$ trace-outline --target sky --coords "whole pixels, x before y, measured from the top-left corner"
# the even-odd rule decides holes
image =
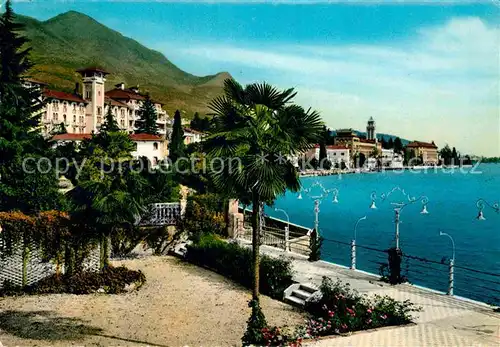
[[[500,157],[500,1],[438,0],[415,1],[397,0],[322,0],[282,0],[278,1],[246,0],[108,1],[90,1],[22,0],[13,3],[16,12],[44,20],[69,10],[79,11],[163,54],[181,69],[199,76],[227,71],[242,84],[266,81],[281,88],[295,87],[298,93],[295,101],[304,107],[318,110],[329,128],[352,128],[364,130],[369,117],[375,118],[378,132],[394,134],[410,140],[433,141],[440,147],[448,144],[463,153]]]

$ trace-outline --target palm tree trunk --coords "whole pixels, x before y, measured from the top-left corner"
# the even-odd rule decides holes
[[[260,205],[259,196],[256,192],[253,195],[252,207],[253,205],[252,220],[252,232],[253,266],[254,275],[253,292],[253,300],[259,301],[260,266],[259,267],[260,259],[259,249],[260,243]]]

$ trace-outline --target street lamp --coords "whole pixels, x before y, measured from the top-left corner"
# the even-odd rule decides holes
[[[366,220],[367,218],[368,217],[364,216],[360,218],[359,218],[355,224],[354,231],[354,237],[352,241],[351,242],[351,269],[354,270],[356,269],[356,244],[357,228],[358,224],[363,220]]]
[[[490,203],[485,200],[481,198],[476,203],[477,208],[479,209],[479,213],[478,214],[477,219],[482,221],[487,219],[484,216],[484,215],[483,211],[485,207],[488,207],[492,209],[496,212],[499,213],[500,211],[500,206],[498,202],[494,203]]]
[[[339,203],[338,199],[339,191],[337,188],[327,189],[318,181],[314,182],[309,189],[302,189],[299,193],[298,198],[299,200],[303,199],[302,192],[314,201],[314,210],[315,216],[314,229],[316,233],[316,236],[319,236],[319,213],[320,211],[319,206],[322,201],[323,200],[328,197],[331,192],[333,195],[332,203]],[[321,192],[320,195],[312,195],[312,188],[319,187]]]
[[[285,215],[287,219],[287,224],[285,227],[285,252],[288,252],[289,250],[289,229],[290,221],[289,216],[285,210],[277,208],[275,208],[275,211],[278,212],[283,212]]]
[[[455,243],[453,238],[447,233],[440,231],[439,234],[441,236],[446,236],[451,240],[452,244],[452,258],[450,259],[449,268],[449,280],[448,295],[453,295],[454,283],[454,273],[455,253]]]
[[[397,191],[401,193],[405,198],[406,196],[406,201],[396,202],[391,203],[391,205],[395,206],[394,210],[395,214],[395,231],[396,249],[400,250],[399,249],[399,233],[400,215],[403,209],[407,206],[418,202],[422,202],[422,209],[420,214],[429,214],[427,207],[428,199],[426,196],[414,197],[407,193],[402,189],[400,187],[396,186],[387,193],[380,194],[380,200],[383,202],[389,198],[393,193]],[[370,209],[377,209],[375,202],[377,195],[375,191],[371,193],[371,200]]]

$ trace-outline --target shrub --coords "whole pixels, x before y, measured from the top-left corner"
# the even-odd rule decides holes
[[[344,284],[339,281],[334,283],[331,279],[324,277],[320,287],[321,297],[312,300],[306,303],[306,309],[315,318],[309,319],[306,329],[306,337],[313,337],[325,335],[344,333],[352,331],[362,330],[386,326],[407,324],[411,322],[413,312],[420,311],[420,308],[414,306],[411,302],[407,301],[399,302],[387,296],[382,297],[378,296],[371,300],[365,296],[361,296],[357,291],[351,289],[348,284]]]
[[[108,266],[103,271],[99,272],[82,271],[71,275],[61,275],[55,274],[45,278],[32,285],[24,287],[14,286],[7,281],[0,290],[0,296],[10,296],[24,293],[33,295],[42,294],[57,294],[61,293],[80,294],[89,294],[98,292],[101,288],[105,293],[112,294],[124,293],[127,285],[135,284],[135,289],[139,289],[146,281],[144,274],[140,271],[130,270],[125,267],[114,267]]]
[[[252,287],[253,276],[252,269],[252,253],[249,248],[245,248],[233,243],[229,243],[212,234],[202,234],[198,241],[187,247],[187,259],[196,264],[207,267],[239,283],[248,288]],[[262,293],[278,299],[282,298],[284,290],[292,283],[292,271],[291,262],[283,258],[276,259],[262,254],[260,264],[260,289]]]
[[[227,228],[224,211],[224,201],[218,196],[214,194],[206,194],[193,196],[188,199],[184,217],[180,223],[180,229],[188,234],[192,240],[196,241],[202,233],[212,233],[223,236],[227,236]]]

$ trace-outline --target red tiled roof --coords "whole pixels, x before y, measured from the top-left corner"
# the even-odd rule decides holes
[[[68,133],[64,134],[58,134],[53,136],[51,140],[54,141],[81,141],[85,139],[89,139],[93,136],[90,134],[83,134],[71,133]]]
[[[81,141],[85,139],[89,139],[93,136],[90,134],[65,133],[67,134],[58,134],[53,136],[51,140],[54,141]],[[158,135],[144,134],[130,134],[129,136],[131,140],[136,141],[161,141],[164,139]]]
[[[413,141],[407,145],[407,147],[414,148],[432,148],[436,149],[438,148],[435,144],[418,141]]]
[[[365,143],[370,143],[374,144],[375,142],[375,140],[371,140],[365,139],[360,138],[359,141]]]
[[[138,93],[136,93],[128,89],[123,90],[118,88],[105,92],[105,96],[109,98],[121,100],[131,100],[129,99],[138,100],[144,100],[145,98],[144,96]]]
[[[105,103],[107,106],[110,102],[112,106],[125,107],[129,107],[126,104],[114,99],[107,97],[105,97]]]
[[[142,133],[140,134],[131,134],[130,137],[133,141],[162,141],[163,139],[163,138],[157,135],[147,134]]]
[[[48,89],[44,89],[43,94],[44,97],[52,99],[56,99],[69,101],[81,103],[87,103],[87,101],[83,100],[79,95],[58,91]]]

